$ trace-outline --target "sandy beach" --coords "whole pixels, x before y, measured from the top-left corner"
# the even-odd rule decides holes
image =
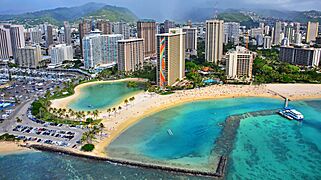
[[[259,97],[276,98],[283,99],[285,96],[291,100],[299,100],[313,98],[321,98],[321,85],[317,84],[269,84],[265,85],[215,85],[197,89],[178,91],[173,94],[167,95],[159,95],[155,93],[142,92],[135,95],[135,100],[127,104],[121,103],[122,109],[115,112],[109,112],[103,111],[103,113],[99,114],[99,118],[103,119],[102,123],[105,125],[104,133],[108,136],[101,139],[99,138],[93,142],[97,148],[91,153],[100,156],[108,156],[105,150],[107,146],[125,130],[143,118],[168,108],[186,103],[195,101],[225,98],[248,97]],[[91,82],[79,85],[75,89],[75,94],[69,97],[52,101],[52,107],[66,108],[68,104],[80,95],[81,95],[81,88],[93,84],[110,82],[131,81],[139,81],[142,79],[121,79],[123,80]]]
[[[58,109],[60,108],[65,109],[69,109],[68,106],[69,104],[81,96],[81,89],[88,86],[97,84],[110,83],[116,82],[133,81],[139,81],[143,82],[145,81],[144,79],[134,78],[128,78],[126,79],[115,80],[105,81],[100,81],[90,82],[82,84],[79,85],[75,87],[75,93],[72,95],[65,98],[52,100],[51,103],[52,103],[51,106],[52,108],[56,108]]]
[[[12,142],[0,141],[0,154],[7,154],[23,152],[29,151],[31,150],[25,147],[23,147],[17,142]]]
[[[136,100],[130,104],[126,105],[122,110],[115,113],[103,113],[99,116],[104,119],[103,123],[106,128],[104,132],[108,134],[108,137],[96,143],[95,154],[103,155],[106,154],[105,148],[125,130],[143,118],[168,108],[185,103],[202,100],[206,100],[224,98],[249,97],[262,97],[283,99],[283,97],[287,97],[291,100],[298,100],[314,98],[321,98],[321,85],[297,84],[271,84],[267,85],[256,85],[258,86],[250,85],[215,85],[204,88],[180,91],[170,95],[160,95],[153,93],[142,93],[134,97]]]
[[[250,86],[228,85],[216,85],[198,89],[179,91],[175,93],[170,95],[160,95],[153,93],[142,93],[136,96],[135,97],[135,101],[130,104],[126,105],[120,112],[112,113],[102,113],[100,117],[104,119],[103,123],[106,128],[104,132],[108,134],[108,138],[106,138],[101,141],[96,143],[95,154],[105,154],[105,148],[116,138],[124,131],[129,127],[145,117],[168,108],[182,104],[195,101],[215,99],[224,98],[247,97],[256,97],[281,98],[281,97],[265,88],[265,86]]]
[[[281,95],[281,96],[289,98],[290,100],[294,100],[313,99],[320,99],[321,97],[321,84],[266,84],[266,88],[269,90]]]

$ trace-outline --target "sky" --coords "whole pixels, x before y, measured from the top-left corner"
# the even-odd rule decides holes
[[[177,13],[181,13],[194,8],[214,7],[219,8],[239,8],[246,9],[250,8],[269,9],[301,10],[321,10],[321,0],[0,0],[0,14],[9,14],[34,11],[39,10],[56,8],[57,7],[68,7],[81,5],[90,2],[97,2],[124,7],[125,7],[131,10],[140,18],[155,18],[155,16],[161,16],[164,18],[169,18],[173,16]]]

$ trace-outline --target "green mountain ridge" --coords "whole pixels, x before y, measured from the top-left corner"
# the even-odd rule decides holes
[[[62,25],[63,21],[67,21],[74,22],[79,20],[82,18],[87,18],[93,16],[96,18],[101,18],[108,19],[111,21],[118,21],[133,22],[138,19],[136,15],[132,12],[126,8],[107,5],[100,3],[88,3],[81,6],[67,8],[65,7],[52,9],[20,14],[16,15],[0,15],[0,21],[9,21],[13,23],[22,24],[29,26],[37,25],[42,23],[47,22],[54,25]]]

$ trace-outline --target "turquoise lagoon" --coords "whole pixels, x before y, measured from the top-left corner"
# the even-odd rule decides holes
[[[97,109],[104,109],[108,107],[112,107],[121,103],[127,98],[131,97],[140,92],[141,92],[141,89],[137,88],[128,88],[127,86],[127,82],[105,82],[107,83],[103,83],[93,84],[83,87],[80,89],[81,93],[81,95],[72,101],[68,104],[68,107],[74,110],[81,111],[89,111]]]
[[[201,168],[201,170],[209,171],[213,170],[217,154],[212,151],[215,147],[215,142],[220,136],[226,116],[247,112],[270,109],[282,108],[283,102],[279,100],[260,98],[238,98],[224,100],[200,101],[186,104],[154,114],[137,123],[128,129],[106,149],[109,154],[116,157],[174,166],[193,168]],[[305,101],[289,102],[293,106],[305,114],[305,121],[301,123],[294,121],[289,121],[277,115],[251,117],[241,120],[236,135],[233,148],[229,155],[226,179],[321,179],[321,100]],[[39,152],[0,156],[0,179],[162,179],[202,179],[199,177],[183,176],[155,170],[128,167],[59,154]],[[167,128],[172,130],[173,136],[167,134]]]
[[[216,170],[218,159],[221,155],[214,152],[215,142],[220,135],[225,121],[228,116],[243,113],[269,109],[277,109],[282,107],[283,102],[275,99],[259,98],[239,98],[235,99],[214,100],[204,101],[198,101],[181,105],[155,114],[143,119],[128,129],[109,145],[107,149],[108,155],[115,158],[124,159],[149,163],[166,165],[176,167],[212,172]],[[169,130],[174,134],[170,136]]]

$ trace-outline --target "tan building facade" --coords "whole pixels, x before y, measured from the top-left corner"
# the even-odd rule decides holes
[[[153,20],[142,20],[137,22],[137,32],[138,38],[140,38],[144,39],[145,57],[150,57],[155,55],[156,53],[156,22]]]
[[[308,22],[307,26],[306,41],[308,43],[310,43],[312,41],[316,41],[316,37],[318,37],[318,31],[319,23],[317,22]]]
[[[243,47],[238,46],[237,48],[236,46],[236,50],[233,50],[227,53],[227,57],[228,57],[226,64],[226,74],[228,79],[242,79],[240,78],[247,79],[252,79],[252,69],[254,58],[254,56],[252,52]]]
[[[118,41],[118,70],[128,72],[132,72],[137,70],[143,67],[144,57],[144,40],[142,39],[128,39],[126,40],[122,40]]]
[[[39,63],[42,59],[41,47],[38,45],[34,46],[26,46],[22,48],[18,48],[17,51],[17,58],[16,62],[19,67],[30,68],[35,68],[39,67]]]
[[[222,60],[223,54],[224,33],[224,21],[220,20],[207,20],[206,23],[206,28],[205,47],[205,58],[207,62],[218,64],[218,62]]]
[[[157,72],[156,70],[157,77],[157,84],[162,88],[166,88],[166,86],[171,86],[179,80],[182,80],[185,76],[185,33],[183,33],[181,29],[169,29],[169,33],[163,34],[157,34]]]

